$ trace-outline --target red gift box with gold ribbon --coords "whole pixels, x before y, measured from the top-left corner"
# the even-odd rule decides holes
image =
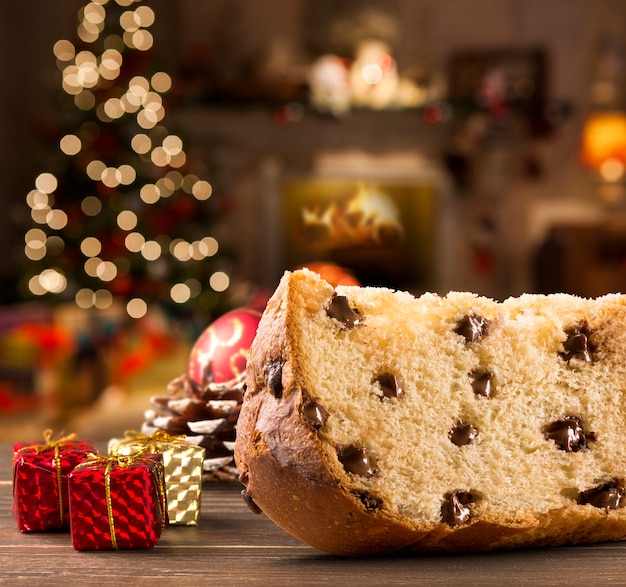
[[[34,532],[69,528],[68,476],[75,467],[86,459],[89,454],[98,453],[95,444],[87,440],[77,439],[75,435],[66,436],[56,440],[52,440],[52,431],[45,430],[43,443],[15,443],[13,449],[13,512],[20,532]]]
[[[168,518],[163,461],[162,454],[135,454],[128,456],[96,456],[82,463],[73,470],[69,477],[70,528],[73,547],[77,550],[112,550],[143,549],[155,546],[160,538],[162,530],[168,525]]]

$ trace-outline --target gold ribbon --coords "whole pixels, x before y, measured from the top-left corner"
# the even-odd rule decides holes
[[[161,452],[158,445],[164,443],[174,444],[187,446],[189,444],[186,440],[186,435],[172,435],[167,432],[162,430],[158,430],[149,435],[133,430],[127,430],[125,433],[125,438],[118,443],[112,450],[114,455],[118,454],[120,447],[127,446],[138,446],[140,451],[142,451],[147,448],[153,452]]]
[[[166,524],[167,507],[162,464],[147,457],[150,453],[148,446],[141,448],[139,451],[131,455],[111,455],[107,456],[90,453],[87,459],[78,465],[75,470],[84,468],[95,465],[104,465],[105,499],[107,510],[107,516],[111,538],[111,543],[114,550],[118,550],[111,494],[111,473],[113,466],[117,466],[121,468],[125,468],[137,463],[156,463],[158,471],[155,477],[156,480],[162,514],[162,520],[161,527],[164,528]]]
[[[22,452],[26,450],[34,450],[38,453],[64,445],[73,442],[77,439],[76,434],[72,434],[58,438],[56,441],[51,438],[53,433],[51,429],[46,429],[43,433],[44,440],[45,442],[41,444],[35,444],[23,446],[15,452],[14,457]]]
[[[111,469],[113,465],[113,461],[109,460],[106,465],[104,474],[105,484],[105,499],[107,507],[107,516],[108,520],[112,546],[114,550],[118,550],[112,506],[110,485],[111,483]]]
[[[47,450],[54,450],[54,460],[56,472],[57,490],[58,494],[59,516],[62,525],[64,520],[63,496],[62,489],[62,477],[60,451],[61,447],[75,441],[77,437],[75,433],[52,440],[53,432],[50,428],[43,431],[44,443],[25,446],[17,450],[13,455],[13,470],[17,458],[24,452],[28,450],[33,450],[37,453],[43,452]]]

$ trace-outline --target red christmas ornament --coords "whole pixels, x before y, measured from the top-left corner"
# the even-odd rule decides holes
[[[262,308],[245,307],[228,312],[217,319],[199,336],[191,351],[188,363],[187,372],[188,377],[199,384],[209,381],[217,383],[224,383],[243,376],[245,370],[248,351],[253,340],[262,314]]]

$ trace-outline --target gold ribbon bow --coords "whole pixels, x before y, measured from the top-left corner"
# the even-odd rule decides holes
[[[120,447],[125,446],[131,446],[135,445],[140,446],[138,450],[142,451],[147,448],[153,452],[160,452],[158,445],[161,443],[166,443],[182,445],[187,445],[186,435],[172,435],[167,432],[159,429],[152,434],[146,434],[133,430],[127,430],[125,433],[125,439],[119,442],[112,451],[114,455],[118,453]]]
[[[147,445],[131,455],[111,455],[107,456],[90,453],[87,459],[78,465],[75,470],[84,468],[95,465],[104,465],[105,499],[107,510],[107,516],[113,549],[118,550],[111,494],[111,471],[114,465],[124,469],[136,463],[155,463],[155,461],[149,458],[150,448]],[[167,511],[167,507],[162,463],[157,463],[157,468],[158,472],[155,476],[163,519],[160,527],[164,528],[166,524],[165,516]]]
[[[47,450],[54,450],[54,460],[56,472],[57,489],[58,495],[59,515],[61,523],[63,525],[64,515],[62,485],[62,477],[60,451],[61,447],[76,441],[76,434],[72,434],[53,440],[53,431],[50,429],[45,429],[43,433],[44,443],[40,444],[30,445],[22,447],[15,452],[13,456],[13,471],[15,470],[14,466],[17,458],[24,452],[28,450],[33,450],[37,453],[43,452]]]

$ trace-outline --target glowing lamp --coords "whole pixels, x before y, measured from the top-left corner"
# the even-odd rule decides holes
[[[601,173],[607,170],[614,173],[616,166],[621,164],[622,169],[626,161],[626,114],[619,112],[594,113],[587,121],[583,129],[581,154],[582,162],[592,169]]]

